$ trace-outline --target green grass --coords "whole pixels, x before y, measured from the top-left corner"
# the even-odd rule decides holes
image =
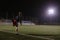
[[[60,26],[53,26],[43,25],[37,26],[39,25],[35,26],[37,25],[33,26],[23,26],[19,28],[21,33],[32,34],[41,34],[54,35],[60,35]]]
[[[28,37],[23,35],[17,35],[13,33],[5,32],[0,31],[0,40],[46,40],[44,39],[36,38],[32,37]]]
[[[29,34],[38,36],[42,36],[52,38],[56,40],[60,40],[60,26],[52,25],[34,25],[36,26],[31,25],[27,25],[19,26],[19,34],[21,35],[15,35],[16,31],[15,32],[15,27],[14,27],[11,25],[0,25],[0,39],[3,40],[46,40],[44,39],[31,37],[28,37],[20,34]]]

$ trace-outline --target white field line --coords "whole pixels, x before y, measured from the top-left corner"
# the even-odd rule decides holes
[[[28,36],[28,37],[32,37],[44,39],[49,40],[54,40],[54,39],[46,37],[40,36],[38,36],[30,35],[18,33],[21,35]],[[16,32],[9,32],[12,33],[16,34]],[[6,32],[8,31],[3,31]]]
[[[22,35],[28,36],[31,37],[40,38],[48,40],[55,40],[50,38],[39,36],[35,36],[31,35],[21,34]]]
[[[35,36],[23,34],[19,34],[22,35],[23,35],[31,37],[40,38],[48,40],[55,40],[50,38],[39,36]],[[7,23],[0,23],[3,24],[9,24]],[[13,23],[8,23],[11,24]]]
[[[54,40],[54,39],[41,36],[37,36],[31,35],[23,34],[19,33],[19,35],[22,35],[30,37],[39,38],[49,40]],[[13,32],[9,32],[12,33],[16,34],[16,31],[15,33]],[[5,32],[7,32],[6,30]]]

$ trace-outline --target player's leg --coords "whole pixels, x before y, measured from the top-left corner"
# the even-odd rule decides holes
[[[22,25],[22,20],[20,20],[20,25]]]
[[[16,25],[16,34],[18,34],[18,22]]]
[[[18,27],[16,27],[16,34],[18,34]]]

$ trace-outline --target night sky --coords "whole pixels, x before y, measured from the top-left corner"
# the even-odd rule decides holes
[[[44,14],[44,10],[46,9],[49,4],[52,4],[57,6],[58,8],[58,13],[60,13],[59,11],[60,9],[60,2],[59,4],[60,1],[58,0],[12,0],[8,1],[10,0],[6,1],[6,0],[3,1],[4,0],[0,1],[0,17],[2,17],[6,18],[6,14],[7,15],[9,15],[7,16],[12,18],[13,15],[17,15],[19,11],[21,11],[24,18],[25,17],[40,17],[41,19],[41,15]],[[8,13],[9,14],[7,14],[7,13]]]

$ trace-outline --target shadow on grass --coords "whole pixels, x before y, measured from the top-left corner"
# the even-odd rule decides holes
[[[58,40],[60,40],[60,35],[55,35],[43,34],[39,35],[41,34],[38,35],[34,34],[28,34],[31,35],[36,36],[40,36],[53,39]]]
[[[26,36],[22,35],[17,35],[13,33],[4,32],[0,31],[0,40],[46,40],[44,39],[43,39],[31,37]]]
[[[60,36],[59,34],[55,35],[57,34],[52,35],[54,34],[28,34],[30,35],[41,36]]]

